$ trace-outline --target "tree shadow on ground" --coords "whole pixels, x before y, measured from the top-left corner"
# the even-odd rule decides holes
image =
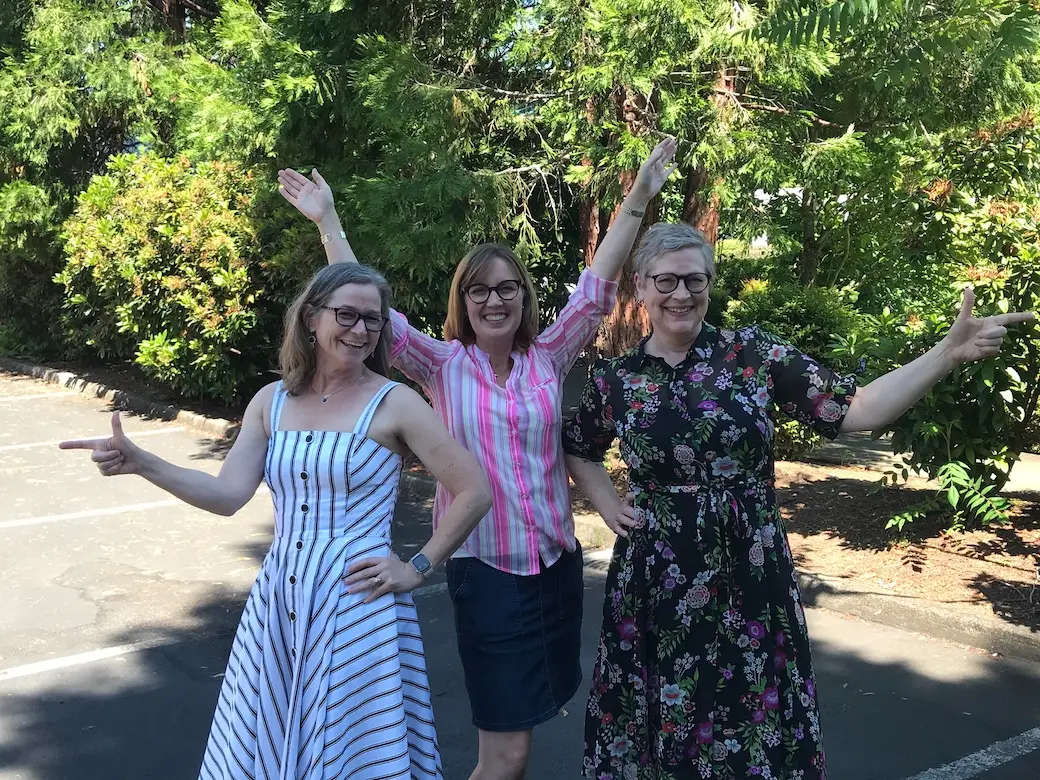
[[[999,619],[1040,632],[1040,497],[1031,493],[1017,494],[1011,524],[951,533],[947,517],[931,516],[907,524],[902,531],[885,528],[888,518],[918,504],[935,494],[932,488],[899,486],[877,491],[877,475],[864,471],[864,479],[832,475],[821,479],[795,466],[779,481],[778,498],[799,566],[813,572],[840,576],[865,573],[884,588],[911,592],[916,597],[938,601],[986,604]]]
[[[214,585],[198,600],[187,618],[172,628],[163,618],[163,604],[155,604],[155,620],[98,638],[100,647],[136,646],[143,649],[51,672],[0,680],[3,695],[0,722],[0,776],[40,780],[192,780],[197,777],[223,673],[248,591],[220,581],[222,571],[213,571]],[[422,483],[407,477],[403,481],[393,528],[394,548],[403,557],[411,554],[429,539],[431,497]],[[234,558],[248,560],[259,569],[270,545],[269,538],[247,540],[233,546]]]
[[[4,681],[0,767],[24,780],[194,780],[198,772],[224,668],[244,595],[223,593],[198,602],[194,625],[168,635],[169,644],[43,676]],[[809,618],[831,775],[846,780],[898,780],[949,762],[1040,723],[1040,671],[1033,667],[944,648],[942,656],[923,666],[919,639],[911,657],[892,638],[896,632],[851,620],[838,641],[834,627],[822,631],[815,612]],[[450,625],[450,606],[441,601],[420,610],[447,780],[465,777],[473,762],[473,733]],[[586,682],[567,706],[569,713],[537,732],[530,777],[577,779],[581,760]],[[586,681],[590,679],[599,627],[602,581],[589,576],[586,589],[582,662]],[[108,636],[108,644],[138,640],[163,627],[159,623]],[[243,551],[259,558],[263,546],[253,545]],[[1033,776],[1026,773],[1000,775],[1017,780]]]

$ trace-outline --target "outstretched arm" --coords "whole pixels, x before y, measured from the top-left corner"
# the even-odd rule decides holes
[[[676,140],[670,137],[657,144],[638,172],[636,180],[602,242],[596,252],[590,268],[593,273],[606,280],[616,280],[630,253],[641,226],[647,205],[660,191],[669,177],[676,169],[678,165],[670,165],[676,152]]]
[[[87,449],[103,475],[137,474],[183,501],[206,511],[225,516],[231,516],[249,501],[262,481],[268,441],[263,419],[263,409],[270,396],[270,391],[261,390],[250,403],[244,418],[241,430],[218,475],[214,476],[203,471],[177,466],[137,446],[123,432],[118,411],[112,416],[112,436],[100,439],[64,441],[59,444],[60,449]]]
[[[961,310],[951,329],[941,342],[924,355],[860,388],[851,402],[841,427],[841,432],[879,430],[897,419],[930,390],[932,386],[962,363],[985,359],[998,354],[1009,325],[1033,322],[1036,318],[1032,312],[1012,313],[983,318],[973,316],[974,294],[972,288],[966,288]]]
[[[342,262],[359,262],[350,245],[335,208],[334,197],[331,189],[316,168],[312,170],[310,179],[292,169],[283,169],[278,172],[279,188],[281,195],[305,216],[317,225],[328,262],[332,264]]]

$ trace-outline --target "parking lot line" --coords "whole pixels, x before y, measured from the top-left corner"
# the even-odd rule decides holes
[[[61,441],[70,440],[103,438],[105,434],[103,431],[96,431],[90,434],[70,435],[64,439],[0,446],[0,452],[6,452],[45,446],[57,446]],[[183,432],[185,428],[178,426],[165,428],[126,432],[127,437],[132,439],[163,434]]]
[[[152,639],[129,644],[114,646],[63,657],[55,658],[0,670],[0,682],[18,678],[54,671],[70,667],[122,656],[157,647],[175,644],[176,640],[164,639]]]
[[[11,528],[23,527],[64,521],[86,519],[123,514],[131,512],[177,506],[192,506],[177,498],[171,498],[150,502],[84,510],[68,513],[0,521],[0,530]],[[269,490],[266,484],[261,484],[252,497],[269,494]]]
[[[997,767],[1040,749],[1040,726],[1006,740],[996,743],[944,766],[927,770],[906,780],[969,780]]]
[[[0,403],[7,403],[30,400],[36,400],[62,396],[69,397],[76,395],[74,392],[66,391],[64,392],[56,392],[0,397]]]
[[[137,511],[168,507],[185,503],[177,499],[166,499],[158,501],[104,508],[92,509],[69,513],[9,520],[0,522],[0,530],[71,520],[87,519],[97,517],[122,514]]]
[[[0,670],[0,683],[10,680],[59,670],[71,667],[123,656],[150,649],[179,644],[188,640],[180,639],[155,638],[134,643],[108,647],[67,656],[50,659]],[[413,596],[418,598],[445,592],[448,588],[444,582],[418,588],[413,591]]]

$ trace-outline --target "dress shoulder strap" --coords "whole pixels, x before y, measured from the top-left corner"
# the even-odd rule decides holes
[[[396,387],[399,383],[391,381],[385,384],[379,389],[368,403],[363,411],[356,424],[353,431],[354,435],[367,436],[368,429],[379,405],[383,399],[392,389]]]
[[[272,435],[279,430],[279,423],[281,413],[287,393],[282,380],[279,380],[276,386],[272,403],[270,419],[270,423]]]

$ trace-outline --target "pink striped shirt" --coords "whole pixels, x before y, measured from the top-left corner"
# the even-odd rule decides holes
[[[485,468],[492,488],[493,506],[455,556],[475,557],[502,571],[523,575],[539,573],[542,562],[549,567],[566,551],[575,550],[574,526],[561,436],[563,380],[615,302],[617,285],[585,270],[558,319],[538,336],[527,352],[512,352],[513,368],[503,388],[498,386],[487,355],[478,346],[437,340],[411,327],[403,315],[392,310],[393,338],[390,357],[394,366],[422,387],[451,434],[472,453]],[[435,526],[450,503],[451,495],[438,483],[433,514]]]

